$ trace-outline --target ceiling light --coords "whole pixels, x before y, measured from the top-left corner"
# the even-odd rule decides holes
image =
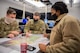
[[[78,3],[79,3],[79,0],[73,0],[73,4]],[[69,4],[69,0],[65,0],[65,3]]]
[[[44,7],[46,5],[42,3],[43,2],[32,0],[24,0],[26,1],[33,5],[35,5],[37,7]]]
[[[13,0],[16,1],[20,1],[18,0]]]

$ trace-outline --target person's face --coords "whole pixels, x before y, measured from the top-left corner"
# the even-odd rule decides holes
[[[7,18],[6,16],[5,21],[8,25],[9,24],[15,21],[16,16],[17,15],[13,13],[11,14],[7,14]]]
[[[55,9],[51,8],[51,17],[52,17],[55,22],[58,17],[57,13]]]
[[[33,15],[33,19],[36,20],[40,19],[40,17],[38,16]]]
[[[12,19],[16,18],[16,13],[13,13],[6,15],[10,18],[14,18]]]
[[[51,15],[52,15],[56,14],[56,10],[52,8],[51,9]]]
[[[60,11],[58,10],[57,12],[55,9],[51,8],[51,15],[57,14],[55,15],[58,16],[60,15]]]

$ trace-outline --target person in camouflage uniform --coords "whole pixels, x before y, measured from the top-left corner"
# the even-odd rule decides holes
[[[24,30],[25,34],[26,32],[30,32],[34,34],[41,34],[45,32],[45,23],[41,20],[40,19],[40,14],[37,12],[33,14],[33,19],[29,21],[28,22],[25,26]]]
[[[19,31],[19,26],[15,18],[16,17],[16,13],[15,10],[11,9],[8,9],[7,12],[6,17],[1,18],[0,21],[0,37],[10,37],[11,38],[17,35],[18,35],[20,30]]]

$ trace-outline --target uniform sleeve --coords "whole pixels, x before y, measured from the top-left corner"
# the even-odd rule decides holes
[[[0,30],[0,37],[7,37],[7,35],[11,32],[9,31],[5,31],[4,33],[3,29],[1,32]]]
[[[63,42],[58,43],[54,45],[47,46],[46,49],[46,53],[76,53],[77,49],[78,50],[80,46],[80,28],[79,23],[78,23],[75,21],[68,21],[70,22],[66,22],[62,31],[63,38],[62,36],[63,40]]]
[[[45,24],[45,28],[48,29],[49,28],[48,24]]]
[[[43,22],[41,26],[41,31],[42,33],[46,33],[46,29],[48,28],[47,24],[46,24]]]
[[[5,26],[2,25],[2,23],[0,22],[0,37],[7,37],[8,34],[10,31],[4,31],[4,28]],[[0,20],[1,21],[1,20]]]
[[[24,29],[24,31],[25,33],[29,31],[30,29],[30,25],[31,21],[28,21],[25,26]]]
[[[16,31],[20,32],[19,25],[17,21],[15,22],[14,23],[12,27],[12,30],[10,31]]]

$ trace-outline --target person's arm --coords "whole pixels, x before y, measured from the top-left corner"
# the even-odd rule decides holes
[[[47,46],[46,49],[46,53],[76,53],[77,49],[79,49],[80,45],[79,47],[80,43],[80,28],[79,23],[78,23],[75,21],[70,21],[66,23],[65,24],[65,25],[62,31],[63,38],[63,42],[58,43],[54,45]]]
[[[25,33],[30,31],[30,25],[31,21],[28,21],[25,26],[24,29],[24,31]]]
[[[45,23],[45,28],[48,29],[49,28],[48,24]]]
[[[1,30],[0,33],[0,37],[4,38],[2,37],[9,37],[7,35],[11,32],[9,31],[5,31]]]
[[[19,29],[19,25],[17,21],[13,22],[15,23],[12,23],[11,27],[10,25],[11,29],[9,33],[9,34],[13,34],[15,36],[20,35],[18,34],[22,31]]]
[[[7,35],[11,32],[9,31],[4,31],[4,27],[5,27],[7,26],[3,26],[2,22],[0,22],[0,37],[7,37]],[[1,21],[1,20],[0,19],[0,21]]]
[[[33,31],[32,29],[31,33],[38,34],[42,34],[43,32],[39,30],[40,31]]]
[[[13,24],[11,31],[12,29],[12,31],[16,31],[20,32],[19,25],[17,21],[16,20]]]

